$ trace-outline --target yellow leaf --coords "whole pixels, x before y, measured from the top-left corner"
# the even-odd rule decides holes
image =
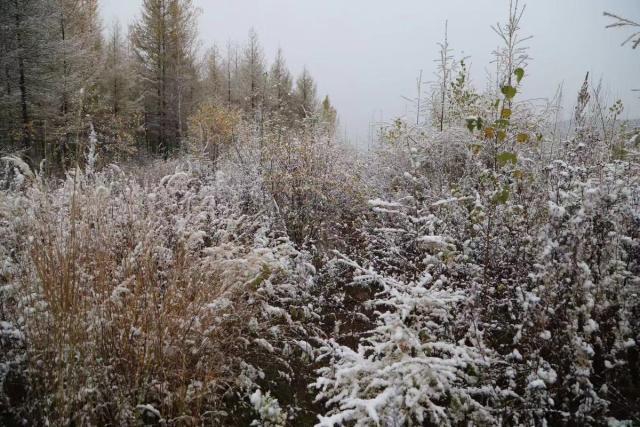
[[[472,144],[470,147],[472,151],[474,154],[478,154],[480,151],[482,147],[480,144]]]
[[[529,135],[525,133],[521,133],[517,135],[516,139],[518,143],[525,143],[529,141]]]
[[[495,130],[491,127],[487,127],[486,129],[485,127],[484,135],[486,139],[493,139],[495,136]]]

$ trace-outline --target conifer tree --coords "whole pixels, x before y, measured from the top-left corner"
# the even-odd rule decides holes
[[[285,119],[289,119],[291,115],[290,109],[292,92],[292,80],[291,75],[287,67],[283,54],[282,49],[278,49],[276,57],[270,69],[268,83],[268,99],[271,112],[276,116]]]
[[[34,122],[42,118],[42,105],[46,104],[45,98],[51,85],[51,80],[44,77],[50,58],[51,29],[52,17],[55,11],[55,4],[49,1],[39,0],[12,0],[0,2],[0,85],[0,142],[5,149],[20,148],[35,151]]]
[[[225,83],[224,73],[225,72],[219,50],[215,44],[208,50],[205,56],[204,71],[204,91],[208,99],[216,104],[220,103],[224,99]]]
[[[115,23],[110,32],[105,48],[105,64],[104,71],[101,77],[101,82],[105,104],[112,115],[117,116],[130,114],[135,109],[134,102],[131,97],[135,80],[132,67],[130,53],[125,40],[122,34],[122,29],[120,23]]]
[[[82,118],[95,107],[95,103],[102,51],[101,25],[98,14],[98,0],[75,1],[71,0],[57,0],[50,28],[50,37],[52,41],[50,47],[49,78],[52,83],[47,95],[51,101],[47,103],[46,116],[50,118],[53,141],[57,143],[60,150],[57,154],[63,163],[74,152],[79,153],[80,149],[72,150],[69,144],[81,144],[81,132],[87,131]]]
[[[325,129],[329,135],[334,135],[336,130],[337,124],[337,113],[336,109],[332,105],[328,95],[326,95],[322,103],[321,121]]]
[[[130,153],[134,148],[136,138],[135,132],[140,123],[140,98],[133,60],[127,40],[123,35],[121,26],[116,21],[113,25],[105,42],[104,53],[104,65],[99,77],[99,89],[91,113],[91,122],[97,134],[97,138],[103,143],[105,149],[115,155],[122,153]]]
[[[142,7],[142,17],[134,24],[131,36],[134,51],[138,65],[138,72],[143,83],[145,126],[147,141],[153,151],[162,151],[166,156],[171,149],[177,148],[186,125],[185,118],[189,115],[194,97],[194,88],[196,72],[194,61],[196,35],[196,13],[191,0],[144,0]]]
[[[302,120],[311,117],[315,114],[317,107],[317,90],[316,85],[311,75],[305,67],[296,82],[296,88],[294,96],[295,107],[295,111],[298,119]]]
[[[262,106],[262,99],[264,80],[265,67],[264,62],[264,54],[255,30],[250,29],[248,41],[243,53],[239,76],[241,85],[242,105],[245,112],[256,112],[257,109]]]

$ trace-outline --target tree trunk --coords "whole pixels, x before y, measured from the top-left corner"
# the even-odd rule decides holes
[[[31,140],[30,121],[27,100],[27,89],[25,72],[24,57],[22,33],[22,18],[20,12],[20,8],[18,0],[14,1],[16,9],[15,21],[16,29],[16,37],[18,52],[19,87],[20,91],[22,127],[22,144],[25,149],[29,149],[31,146]]]

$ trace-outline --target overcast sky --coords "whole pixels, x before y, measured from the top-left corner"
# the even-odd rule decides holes
[[[207,47],[215,43],[223,47],[228,40],[244,42],[252,26],[257,32],[269,60],[281,46],[292,72],[297,73],[306,65],[318,83],[319,95],[329,94],[350,137],[361,142],[367,137],[369,122],[382,116],[386,121],[406,112],[406,102],[401,95],[414,96],[416,76],[422,68],[426,79],[432,79],[438,48],[436,43],[442,39],[445,21],[448,21],[450,43],[456,57],[469,56],[475,85],[483,88],[498,39],[489,26],[507,20],[508,0],[193,0],[201,12],[199,24],[202,46]],[[560,83],[564,83],[566,103],[571,105],[587,70],[597,79],[601,77],[610,97],[623,99],[627,118],[640,118],[640,94],[630,92],[634,88],[640,88],[640,48],[634,51],[628,46],[620,48],[620,43],[630,34],[628,30],[608,30],[604,28],[609,21],[601,14],[605,10],[640,20],[640,0],[534,0],[528,2],[522,24],[523,34],[535,36],[528,43],[533,60],[528,68],[525,83],[525,97],[552,97]],[[118,18],[125,26],[136,18],[142,0],[102,0],[102,9],[105,27]]]

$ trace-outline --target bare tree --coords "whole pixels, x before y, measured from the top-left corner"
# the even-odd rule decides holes
[[[622,27],[627,28],[631,28],[632,33],[623,41],[621,45],[624,46],[629,43],[633,49],[637,49],[640,44],[640,23],[637,22],[606,11],[602,14],[614,21],[612,23],[607,25],[606,28],[618,28]]]
[[[518,68],[524,68],[529,60],[531,59],[527,52],[529,47],[524,44],[533,37],[531,36],[521,36],[520,31],[520,25],[526,6],[520,7],[519,0],[510,0],[509,7],[509,16],[507,24],[498,23],[490,28],[499,36],[504,45],[494,51],[498,68],[498,87],[505,85],[512,86],[514,71]]]

